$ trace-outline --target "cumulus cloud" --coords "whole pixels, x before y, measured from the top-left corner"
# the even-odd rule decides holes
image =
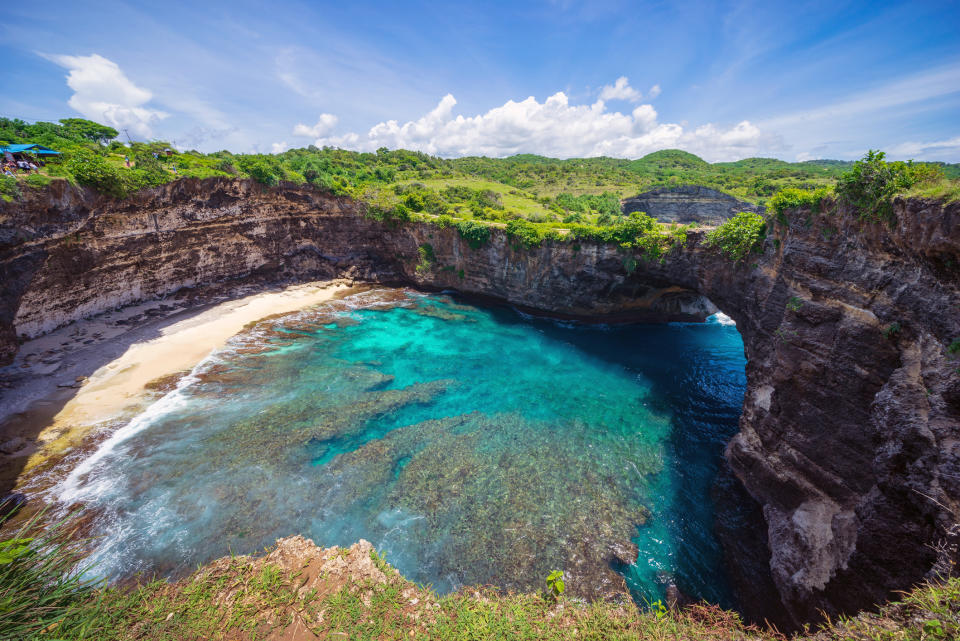
[[[659,84],[655,84],[650,89],[647,94],[648,99],[654,99],[661,94],[661,89]]]
[[[602,89],[599,98],[604,101],[618,99],[633,102],[639,102],[643,97],[641,92],[630,86],[626,76],[622,76],[617,79],[613,85],[605,85]]]
[[[531,96],[519,102],[511,100],[482,114],[467,116],[454,114],[455,98],[449,93],[441,99],[436,107],[418,119],[402,123],[392,119],[375,125],[365,134],[350,133],[340,136],[320,136],[314,144],[369,151],[381,147],[414,149],[441,156],[483,155],[499,157],[522,153],[537,153],[561,158],[601,156],[636,158],[663,148],[682,148],[710,160],[723,160],[741,158],[782,146],[778,138],[767,134],[747,120],[728,128],[708,123],[690,130],[676,123],[661,123],[654,106],[642,103],[628,113],[608,110],[603,99],[587,105],[571,105],[565,92],[558,92],[541,102]]]
[[[114,62],[97,54],[87,56],[43,55],[47,59],[68,70],[67,84],[75,92],[68,101],[68,105],[87,118],[107,124],[118,129],[128,129],[132,135],[148,138],[152,135],[151,124],[169,116],[165,112],[147,107],[153,96],[150,91],[134,84]]]
[[[299,122],[293,129],[293,135],[314,138],[324,137],[330,133],[336,125],[338,121],[338,116],[328,113],[322,113],[319,117],[317,123],[312,126],[309,126]]]
[[[272,143],[271,148],[271,152],[275,154],[282,153],[290,148],[286,141],[276,142]]]

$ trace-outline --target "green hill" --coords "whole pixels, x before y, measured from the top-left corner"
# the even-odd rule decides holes
[[[659,169],[698,169],[708,166],[707,162],[699,157],[691,153],[676,149],[667,149],[648,154],[640,159],[629,163],[630,169],[635,171],[641,168],[652,167]]]
[[[636,160],[605,157],[558,159],[523,153],[506,158],[468,157],[445,159],[414,151],[380,149],[374,154],[311,146],[278,154],[234,154],[226,150],[208,154],[177,150],[165,141],[121,143],[111,127],[77,118],[52,123],[0,118],[0,141],[7,143],[36,142],[64,152],[63,162],[50,162],[40,173],[16,178],[0,177],[0,196],[10,200],[22,189],[41,186],[53,178],[71,179],[117,197],[184,177],[250,177],[270,185],[282,180],[310,184],[319,188],[365,200],[381,211],[392,211],[399,205],[410,211],[503,223],[515,218],[561,227],[577,223],[609,226],[620,216],[617,201],[654,188],[696,184],[724,192],[741,200],[762,205],[778,190],[832,188],[838,176],[853,165],[847,161],[821,160],[792,163],[772,158],[749,158],[733,162],[709,163],[693,154],[677,149],[660,150]],[[960,178],[960,165],[938,164],[946,178]]]

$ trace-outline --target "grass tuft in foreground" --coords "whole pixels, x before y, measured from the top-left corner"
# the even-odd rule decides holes
[[[102,593],[82,562],[81,542],[75,542],[74,521],[69,519],[42,526],[43,513],[29,519],[8,539],[0,541],[0,639],[54,638],[63,631],[62,625],[67,618],[71,619],[71,630],[81,638],[90,630],[91,620],[99,617],[98,610]]]

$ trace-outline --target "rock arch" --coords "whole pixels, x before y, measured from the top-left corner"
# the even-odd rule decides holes
[[[763,252],[737,264],[704,247],[699,232],[660,262],[638,261],[629,271],[618,248],[593,244],[546,243],[535,249],[515,249],[499,229],[481,249],[470,249],[455,230],[416,222],[395,228],[361,217],[359,204],[291,184],[269,189],[250,181],[180,180],[117,203],[57,182],[19,202],[0,205],[0,362],[10,362],[19,336],[34,336],[86,315],[205,282],[248,277],[291,279],[335,276],[458,290],[557,315],[609,319],[665,320],[701,318],[718,307],[736,321],[746,348],[748,385],[739,432],[726,449],[730,466],[764,513],[772,579],[794,622],[871,605],[923,578],[939,560],[932,546],[947,535],[960,510],[960,361],[948,348],[960,335],[960,207],[919,200],[897,201],[895,226],[863,222],[850,212],[795,211],[766,241]],[[417,247],[429,241],[441,269],[416,272]]]

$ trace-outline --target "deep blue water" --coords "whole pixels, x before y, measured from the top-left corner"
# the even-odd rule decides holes
[[[550,569],[565,569],[571,593],[589,595],[602,588],[613,567],[622,572],[639,602],[658,599],[672,580],[686,593],[730,605],[718,546],[714,538],[710,490],[726,442],[735,431],[745,386],[743,346],[735,327],[723,323],[599,326],[530,318],[508,308],[465,305],[449,298],[390,290],[370,292],[262,323],[202,364],[178,387],[114,435],[57,490],[64,502],[82,501],[101,510],[95,559],[110,577],[141,571],[178,574],[219,555],[258,551],[278,537],[301,532],[321,545],[347,545],[363,537],[373,542],[407,577],[445,591],[477,583],[538,590]]]

